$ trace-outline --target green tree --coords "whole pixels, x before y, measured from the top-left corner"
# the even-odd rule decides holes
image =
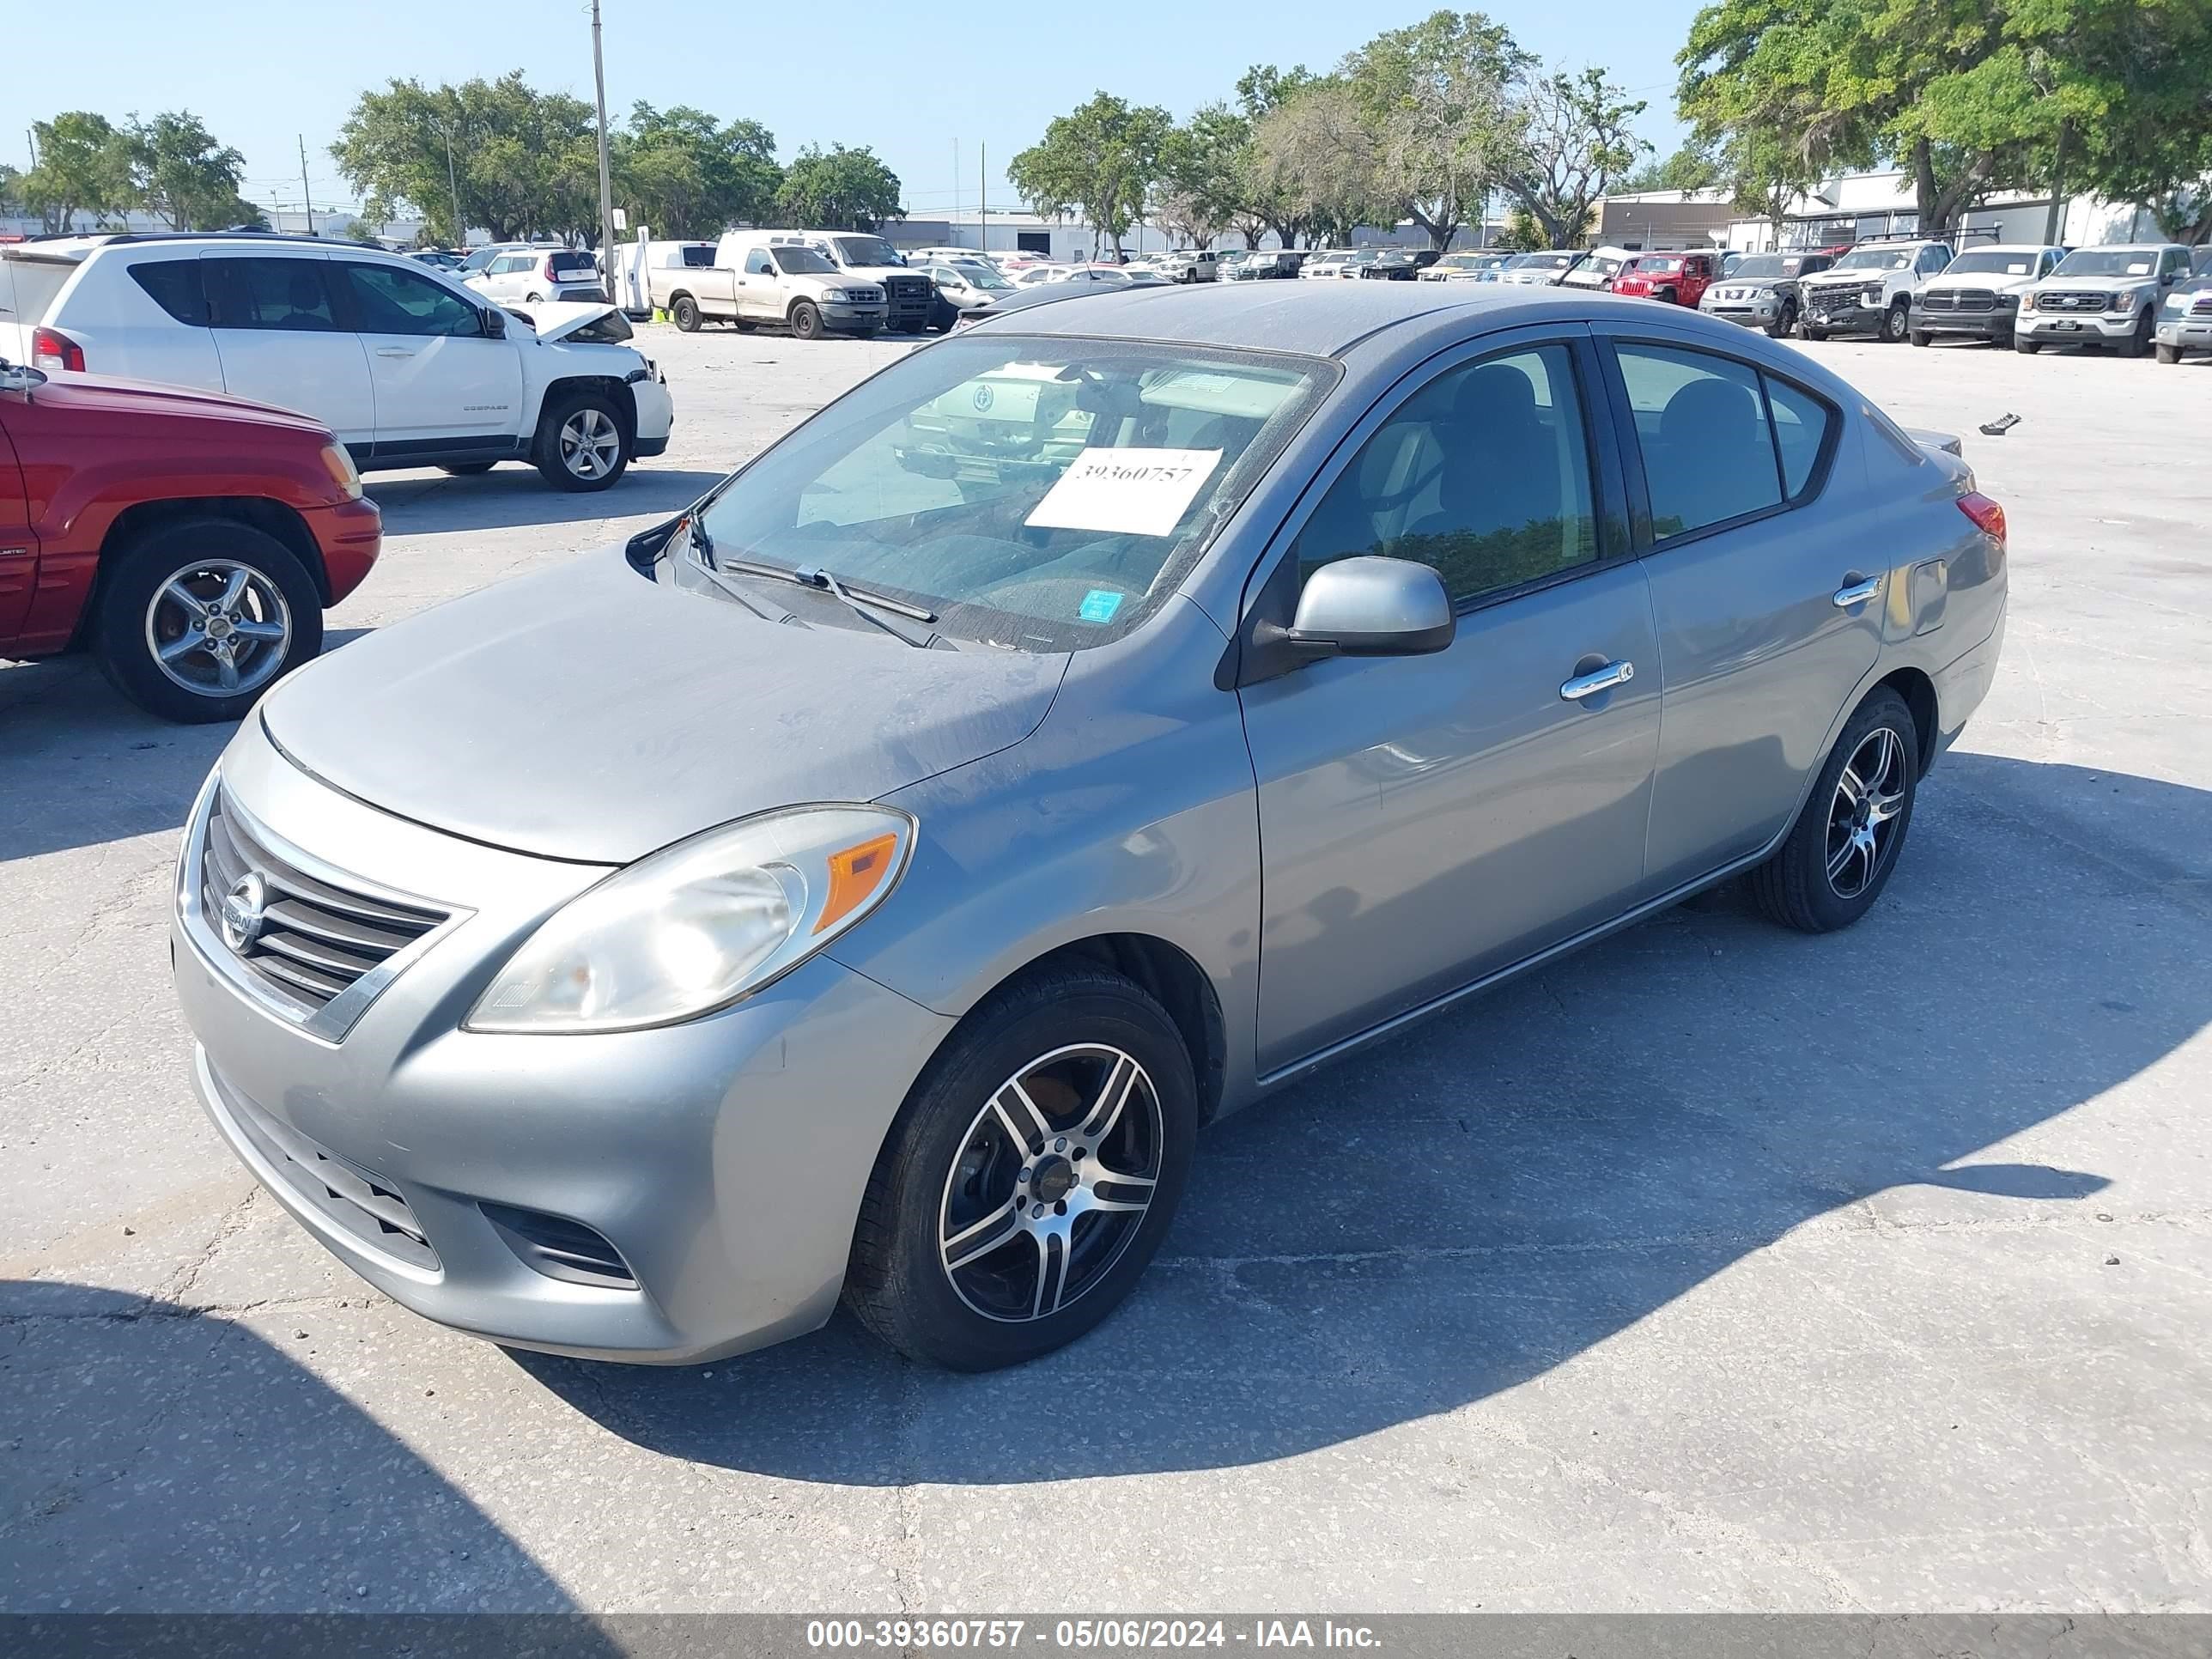
[[[826,152],[813,145],[801,151],[784,173],[775,200],[777,213],[793,224],[813,228],[874,231],[886,222],[904,217],[901,182],[867,147],[852,149],[838,144]]]
[[[249,222],[258,210],[243,200],[239,191],[246,159],[237,149],[222,146],[201,120],[187,110],[159,113],[146,122],[132,117],[125,132],[137,203],[174,230],[210,230]]]
[[[1224,229],[1237,228],[1249,247],[1255,244],[1261,224],[1246,201],[1251,143],[1251,124],[1238,112],[1218,102],[1199,109],[1186,124],[1170,131],[1161,148],[1153,212],[1162,227],[1184,243],[1204,246]]]
[[[538,92],[527,85],[518,70],[489,82],[481,78],[430,88],[410,78],[361,94],[330,150],[345,177],[365,198],[365,215],[380,222],[409,207],[456,244],[469,226],[483,226],[498,240],[549,234],[589,242],[596,240],[599,228],[595,130],[592,106],[567,94]],[[456,191],[460,199],[459,224],[452,204]]]
[[[1631,194],[1670,191],[1698,191],[1729,182],[1727,165],[1708,146],[1692,139],[1663,159],[1646,162],[1610,185],[1611,194]]]
[[[1396,211],[1381,173],[1375,135],[1360,98],[1344,82],[1333,79],[1308,85],[1261,118],[1255,130],[1255,176],[1263,196],[1285,204],[1291,217],[1316,246],[1346,244],[1360,224],[1395,222]]]
[[[775,160],[775,139],[762,124],[744,118],[720,124],[713,115],[691,106],[678,106],[661,111],[641,100],[634,106],[626,129],[613,135],[611,164],[617,197],[634,220],[667,237],[710,237],[735,224],[759,224],[771,216],[784,173]]]
[[[1562,70],[1530,82],[1522,101],[1523,124],[1520,145],[1504,180],[1515,200],[1534,221],[1551,247],[1577,246],[1586,237],[1594,203],[1650,148],[1634,137],[1630,124],[1648,107],[1642,100],[1631,100],[1601,69],[1591,67],[1574,75]]]
[[[1174,125],[1164,109],[1133,105],[1102,91],[1077,110],[1052,120],[1039,143],[1016,155],[1007,167],[1007,178],[1036,213],[1057,216],[1078,210],[1094,230],[1094,238],[1109,237],[1117,256],[1124,236],[1140,216],[1159,179],[1161,155]]]
[[[1445,249],[1470,216],[1480,217],[1492,190],[1522,149],[1525,112],[1514,94],[1516,85],[1535,62],[1504,27],[1481,14],[1438,11],[1418,24],[1382,33],[1346,58],[1340,73],[1362,107],[1376,143],[1376,187],[1398,210],[1423,228],[1436,249]]]
[[[64,232],[76,228],[76,217],[82,213],[94,225],[128,210],[136,198],[130,137],[97,112],[78,111],[59,113],[52,121],[32,124],[38,162],[22,179],[20,190],[26,204],[40,216],[47,231]]]

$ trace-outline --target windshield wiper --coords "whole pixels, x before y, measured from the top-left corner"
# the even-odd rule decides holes
[[[713,571],[786,582],[830,593],[864,619],[917,648],[931,648],[940,636],[933,629],[921,633],[889,620],[878,611],[930,624],[938,621],[936,613],[870,591],[851,587],[820,567],[790,568],[743,559],[716,559],[709,568]],[[710,545],[705,556],[712,558]]]

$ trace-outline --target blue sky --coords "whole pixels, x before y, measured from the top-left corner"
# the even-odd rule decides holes
[[[1097,5],[1055,0],[935,0],[921,5],[739,4],[726,0],[604,0],[610,115],[641,99],[761,119],[775,135],[784,160],[806,143],[870,144],[902,179],[911,212],[975,204],[979,143],[988,148],[991,200],[1012,204],[1000,168],[1051,119],[1102,88],[1182,115],[1232,91],[1236,77],[1254,61],[1325,68],[1370,34],[1426,15],[1428,4],[1322,4],[1312,0],[1107,0]],[[85,14],[66,5],[21,6],[9,26],[11,61],[38,69],[10,78],[15,131],[0,133],[0,161],[28,164],[27,122],[79,106],[110,114],[188,107],[247,156],[247,195],[264,204],[298,205],[301,133],[318,206],[349,197],[326,149],[358,91],[401,76],[434,83],[521,68],[533,84],[592,96],[588,3],[574,0],[489,9],[443,0],[227,0],[191,7],[168,0],[105,0],[89,32]],[[1600,61],[1651,104],[1641,131],[1662,153],[1674,143],[1672,61],[1695,10],[1694,0],[1510,0],[1492,11],[1534,53],[1569,66]]]

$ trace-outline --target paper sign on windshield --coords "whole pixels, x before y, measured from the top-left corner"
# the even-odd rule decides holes
[[[1030,526],[1152,536],[1169,536],[1221,459],[1222,451],[1144,447],[1088,448],[1080,453],[1024,521]]]

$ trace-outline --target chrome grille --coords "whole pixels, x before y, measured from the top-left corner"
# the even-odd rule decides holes
[[[1948,290],[1929,289],[1923,298],[1923,309],[1930,312],[1946,311],[1975,313],[1991,313],[1996,308],[1996,296],[1993,290],[1983,289],[1963,289]]]
[[[368,896],[306,874],[263,845],[219,789],[210,807],[202,840],[201,902],[210,930],[263,986],[311,1012],[324,1008],[377,969],[447,921],[448,912]],[[225,904],[243,888],[260,899],[258,925],[245,932],[225,925]]]
[[[2190,308],[2190,314],[2193,316],[2203,316],[2212,315],[2212,292],[2199,295],[2194,301]]]
[[[2106,308],[2107,295],[2094,292],[2051,292],[2037,295],[2036,308],[2040,311],[2063,311],[2087,312],[2101,311]]]

